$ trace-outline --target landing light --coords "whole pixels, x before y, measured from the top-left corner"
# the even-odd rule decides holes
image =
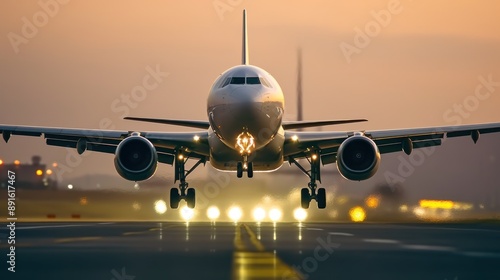
[[[307,217],[307,212],[302,208],[296,208],[294,211],[294,217],[297,221],[301,222],[305,220]]]
[[[277,221],[281,220],[282,216],[282,211],[280,209],[274,208],[269,211],[269,217],[273,222],[277,222]]]
[[[295,142],[298,141],[298,136],[297,135],[293,135],[291,139],[293,139],[291,140]]]
[[[193,209],[186,206],[183,206],[180,210],[181,217],[182,217],[186,222],[191,220],[194,216],[194,211]]]
[[[242,215],[242,211],[240,207],[236,206],[232,206],[228,211],[228,216],[232,221],[236,223],[237,222],[241,219]]]
[[[164,214],[166,212],[167,208],[166,204],[164,200],[156,200],[154,204],[155,211],[159,214]]]
[[[253,217],[255,221],[260,223],[261,222],[265,219],[266,215],[266,211],[262,208],[260,207],[258,207],[253,210]]]
[[[254,137],[249,133],[247,132],[243,132],[237,136],[236,143],[236,147],[240,149],[239,150],[240,154],[250,154],[255,147]]]
[[[193,138],[194,141],[196,142],[200,140],[200,137],[197,135],[196,134]]]
[[[72,184],[68,184],[67,188],[71,190],[72,188],[73,190],[73,185]]]
[[[215,206],[212,206],[207,209],[207,217],[212,221],[213,221],[219,218],[220,214],[220,213],[219,209]]]

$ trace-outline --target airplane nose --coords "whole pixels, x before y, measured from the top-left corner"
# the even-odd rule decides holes
[[[246,85],[244,86],[240,86],[236,88],[232,91],[230,95],[232,102],[237,103],[246,103],[259,102],[262,94],[260,88],[257,86],[250,86]]]

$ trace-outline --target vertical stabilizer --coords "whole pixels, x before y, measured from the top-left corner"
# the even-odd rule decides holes
[[[243,13],[243,29],[242,48],[242,64],[245,65],[249,65],[248,43],[247,30],[247,26],[246,11],[244,8]]]

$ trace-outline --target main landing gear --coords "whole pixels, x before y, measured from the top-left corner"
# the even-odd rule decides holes
[[[188,208],[195,208],[195,189],[189,187],[189,185],[186,181],[186,177],[197,167],[202,163],[205,164],[207,159],[203,158],[199,159],[193,167],[186,171],[185,168],[185,164],[188,158],[185,158],[182,154],[178,154],[175,159],[175,182],[180,181],[179,188],[171,188],[170,193],[170,207],[173,209],[177,209],[181,200],[185,198]]]
[[[316,180],[317,181],[321,182],[320,169],[320,165],[318,157],[316,154],[313,154],[310,159],[306,157],[312,168],[308,171],[293,158],[289,158],[289,162],[294,164],[306,175],[310,178],[310,182],[308,184],[308,188],[301,188],[301,207],[305,209],[309,209],[310,201],[314,199],[317,201],[318,207],[320,209],[324,209],[326,206],[326,192],[324,188],[317,188]]]

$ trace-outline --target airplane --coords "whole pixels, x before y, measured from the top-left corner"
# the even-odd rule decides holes
[[[246,9],[243,10],[242,63],[223,72],[212,85],[207,100],[207,120],[158,119],[137,117],[125,117],[125,119],[201,129],[191,132],[171,132],[82,129],[32,126],[0,125],[0,132],[6,142],[14,135],[45,137],[47,145],[75,148],[81,154],[87,150],[114,154],[114,164],[118,174],[130,181],[142,181],[151,178],[157,169],[158,162],[174,166],[174,183],[179,182],[179,187],[170,189],[170,207],[176,209],[183,198],[191,209],[195,207],[195,189],[189,186],[186,179],[199,165],[208,162],[217,170],[235,172],[239,179],[245,174],[251,179],[255,172],[276,171],[285,161],[296,166],[309,177],[308,186],[301,189],[301,207],[309,208],[311,200],[316,200],[319,209],[326,208],[326,193],[324,188],[318,188],[317,182],[321,183],[321,165],[336,164],[339,173],[348,180],[360,181],[370,178],[376,173],[381,161],[381,154],[404,151],[409,156],[414,149],[441,145],[443,138],[470,136],[475,144],[481,134],[500,132],[500,123],[387,130],[349,131],[294,131],[304,128],[362,122],[367,119],[311,121],[283,121],[285,107],[283,92],[274,77],[263,69],[249,63]],[[192,168],[186,169],[187,160],[196,160]],[[298,163],[298,159],[304,159],[305,164]]]

